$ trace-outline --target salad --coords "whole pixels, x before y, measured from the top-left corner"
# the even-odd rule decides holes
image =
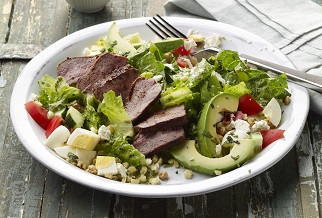
[[[45,144],[68,162],[90,173],[110,179],[137,184],[159,184],[168,178],[166,170],[160,170],[160,166],[169,167],[186,167],[185,178],[190,179],[195,172],[216,176],[234,169],[249,161],[266,146],[283,137],[284,130],[278,129],[281,118],[282,106],[291,103],[285,74],[272,78],[262,71],[249,66],[246,61],[240,59],[237,52],[228,50],[221,50],[216,56],[198,61],[191,54],[196,50],[206,46],[220,46],[221,37],[216,36],[208,37],[192,32],[188,39],[171,39],[144,42],[138,33],[121,37],[117,26],[114,22],[109,29],[106,36],[101,38],[90,48],[85,48],[83,56],[67,59],[58,65],[57,79],[46,75],[39,80],[39,94],[32,94],[32,99],[25,104],[25,108],[38,125],[44,129],[47,139]],[[104,70],[110,73],[103,78],[99,76]]]

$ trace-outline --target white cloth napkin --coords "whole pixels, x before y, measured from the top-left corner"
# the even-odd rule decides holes
[[[263,0],[170,0],[164,5],[166,16],[179,16],[196,17],[216,20],[225,23],[244,29],[257,35],[263,38],[278,48],[292,61],[296,68],[304,72],[322,76],[322,6],[310,0],[271,0],[267,1]],[[322,115],[322,95],[316,92],[309,90],[310,98],[310,109]]]

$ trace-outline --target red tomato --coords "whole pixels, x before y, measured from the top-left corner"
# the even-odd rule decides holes
[[[261,133],[263,137],[263,141],[262,148],[264,148],[275,141],[284,137],[283,133],[284,135],[285,130],[277,129],[272,129],[268,130],[262,130]]]
[[[187,62],[184,58],[178,57],[177,59],[177,63],[180,67],[184,68],[188,68],[189,66]]]
[[[39,105],[35,102],[34,101],[30,101],[26,103],[25,102],[25,107],[27,111],[30,115],[35,121],[36,123],[44,129],[46,129],[46,128],[50,122],[50,118],[49,120],[47,117],[48,110],[43,107]]]
[[[181,45],[178,49],[173,50],[173,52],[175,52],[183,56],[186,56],[190,54],[190,50],[188,50],[183,46],[185,45]]]
[[[51,133],[58,127],[59,127],[64,120],[63,118],[59,116],[56,116],[52,119],[51,120],[46,129],[46,130],[45,134],[47,138],[48,138]]]
[[[248,94],[244,94],[239,100],[239,108],[241,111],[249,116],[256,114],[262,111],[263,111],[263,109],[259,103],[250,95]]]

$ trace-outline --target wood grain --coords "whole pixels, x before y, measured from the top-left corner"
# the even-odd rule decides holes
[[[63,0],[50,1],[42,0],[1,0],[0,5],[0,41],[0,112],[1,116],[0,129],[0,185],[0,217],[320,217],[322,209],[321,198],[322,158],[321,154],[322,136],[322,118],[313,112],[310,112],[306,125],[295,146],[284,158],[269,169],[255,177],[231,187],[218,191],[198,196],[154,199],[122,196],[95,190],[65,179],[42,165],[29,154],[22,145],[15,133],[11,122],[9,113],[11,93],[16,79],[28,60],[44,48],[71,33],[90,26],[113,20],[147,16],[164,15],[163,5],[167,0],[110,0],[102,11],[92,14],[86,14],[75,11]]]

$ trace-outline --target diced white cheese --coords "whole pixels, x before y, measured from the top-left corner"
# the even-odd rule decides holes
[[[247,121],[240,119],[235,120],[237,121],[231,121],[232,126],[237,130],[248,132],[250,132],[250,125]]]
[[[36,101],[38,100],[38,95],[34,94],[36,93],[31,93],[31,100]]]
[[[163,76],[161,75],[156,75],[152,77],[156,82],[160,82],[162,80]]]
[[[125,167],[120,163],[115,164],[117,165],[118,172],[123,178],[127,176],[127,172],[126,174],[127,171]]]
[[[274,98],[272,98],[268,104],[266,106],[262,112],[265,116],[273,125],[277,127],[279,124],[281,119],[281,115],[282,113],[280,105],[276,99]]]
[[[221,154],[222,150],[222,146],[223,145],[220,144],[216,145],[216,155],[219,156]]]
[[[69,158],[68,157],[68,153],[72,153],[76,155],[76,149],[72,147],[68,146],[61,146],[63,147],[58,147],[54,148],[55,152],[61,157],[65,159]]]
[[[96,159],[96,163],[95,165],[97,170],[97,174],[102,176],[108,173],[114,175],[118,173],[117,165],[116,164],[115,157],[107,156],[97,156]]]
[[[238,139],[249,139],[250,137],[250,136],[246,131],[240,130],[235,130],[234,134],[236,135]]]
[[[111,132],[109,128],[107,126],[103,125],[98,129],[98,135],[102,138],[100,139],[106,140],[110,140]]]
[[[221,45],[221,41],[223,38],[224,37],[216,34],[213,34],[212,36],[205,38],[204,43],[205,41],[205,46],[204,46],[205,48],[210,47],[217,47],[217,48]]]
[[[91,164],[92,160],[94,159],[96,155],[96,151],[88,150],[77,148],[76,149],[76,156],[77,156],[79,160],[88,165]]]
[[[185,40],[184,43],[184,48],[187,50],[191,50],[195,48],[197,46],[196,42],[192,39],[187,39],[189,40]]]
[[[70,136],[70,132],[69,131],[66,127],[61,125],[62,126],[57,127],[50,135],[45,142],[45,145],[52,149],[54,149],[58,147],[64,146],[65,142],[67,141]]]
[[[254,125],[251,128],[251,132],[260,132],[262,130],[269,130],[270,128],[270,127],[265,120],[258,120],[260,121],[255,121]]]
[[[100,136],[88,130],[80,128],[76,128],[73,132],[68,139],[67,144],[67,145],[87,150],[94,150],[100,139]]]

